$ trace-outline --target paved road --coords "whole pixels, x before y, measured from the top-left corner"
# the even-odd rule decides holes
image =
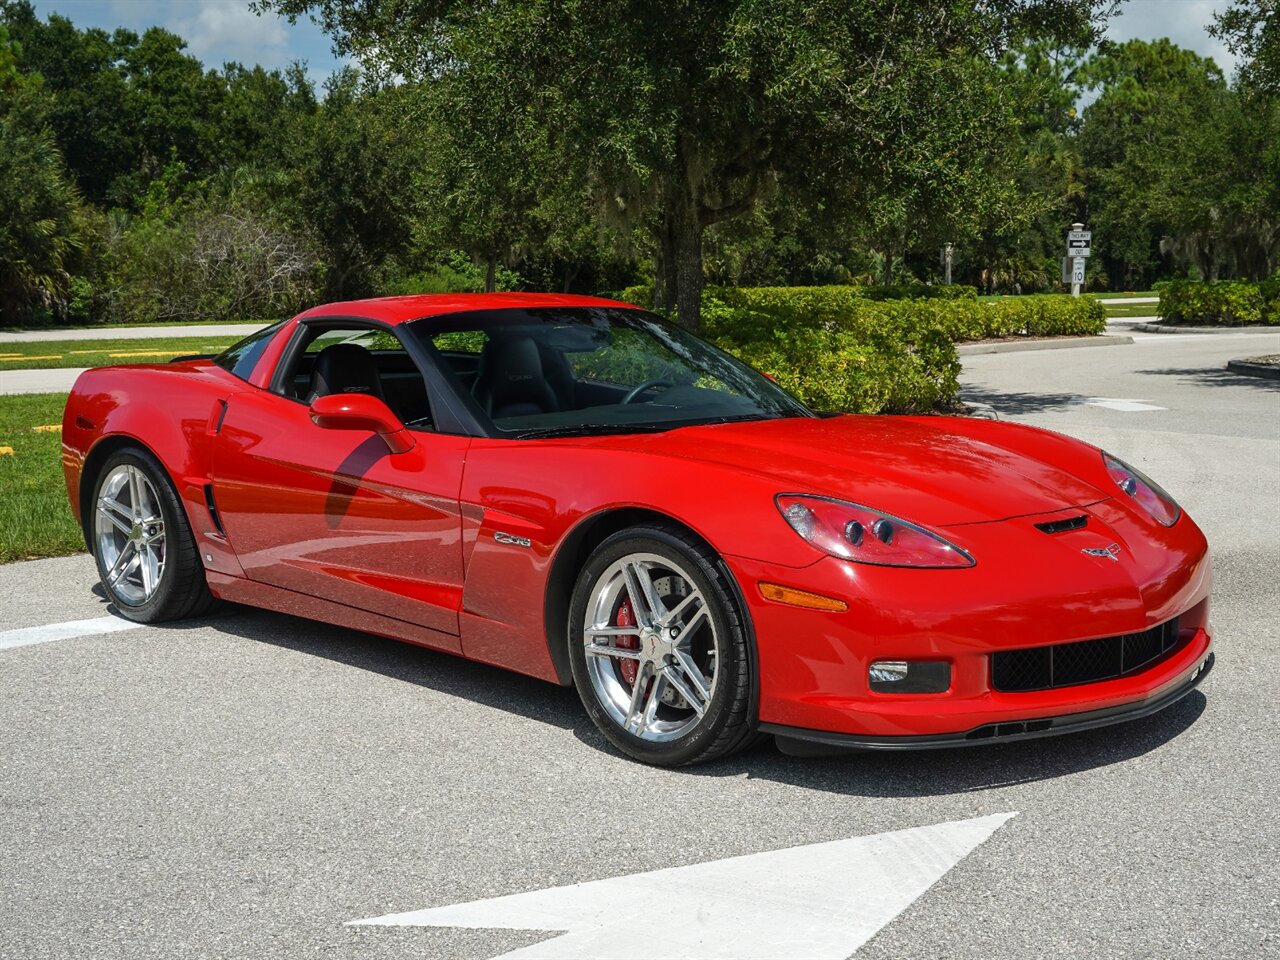
[[[1018,812],[859,951],[858,958],[1280,958],[1279,720],[1274,695],[1280,684],[1280,540],[1280,391],[1275,383],[1225,373],[1240,340],[1152,337],[1127,346],[972,357],[964,365],[968,393],[1015,419],[1059,429],[1105,445],[1166,483],[1205,528],[1215,551],[1218,665],[1201,690],[1159,716],[1069,738],[933,754],[804,760],[784,757],[768,746],[708,768],[673,773],[636,766],[613,753],[584,718],[572,693],[450,657],[279,615],[236,609],[184,625],[88,635],[0,651],[0,953],[9,958],[326,958],[491,957],[552,936],[520,930],[342,926],[345,921],[895,830]],[[103,616],[91,564],[84,556],[0,567],[0,648],[6,630]],[[605,905],[632,924],[619,949],[643,958],[649,933],[667,929],[667,917],[645,913],[651,898],[617,897]],[[1280,352],[1274,340],[1253,340],[1252,352]]]
[[[85,368],[55,368],[51,369],[12,369],[0,371],[0,395],[32,394],[37,393],[69,392],[78,376],[83,373]]]
[[[32,330],[18,332],[0,331],[0,343],[90,340],[102,340],[207,336],[215,337],[234,336],[246,336],[267,325],[263,323],[238,323],[234,324],[202,324],[190,325],[94,327],[89,328]]]

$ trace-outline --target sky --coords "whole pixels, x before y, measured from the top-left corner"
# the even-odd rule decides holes
[[[161,26],[187,40],[188,51],[212,69],[232,60],[250,66],[259,64],[269,69],[284,67],[296,60],[306,62],[310,77],[318,86],[345,62],[333,55],[330,39],[315,24],[304,18],[294,24],[274,15],[258,16],[249,7],[249,0],[31,0],[40,18],[55,12],[67,17],[79,28],[94,26],[110,31],[122,26],[140,33],[152,26]]]
[[[277,16],[258,16],[249,9],[248,0],[32,0],[39,15],[60,12],[80,27],[97,26],[110,30],[121,26],[140,32],[153,24],[163,26],[187,40],[190,52],[212,68],[233,60],[249,65],[260,64],[268,68],[281,68],[296,60],[307,61],[309,75],[318,85],[343,62],[334,56],[327,35],[305,18],[294,25]],[[1127,0],[1106,31],[1115,40],[1167,38],[1204,56],[1211,56],[1230,78],[1235,59],[1205,30],[1214,12],[1228,6],[1230,0]]]

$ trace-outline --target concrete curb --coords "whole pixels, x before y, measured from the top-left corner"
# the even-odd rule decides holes
[[[1266,365],[1252,363],[1246,360],[1232,360],[1227,363],[1227,369],[1239,374],[1266,379],[1280,380],[1280,366]]]
[[[1095,335],[1091,336],[1047,339],[965,343],[957,345],[957,355],[962,356],[1029,351],[1108,346],[1133,343],[1132,337],[1124,335]]]
[[[1234,334],[1268,332],[1280,333],[1280,326],[1214,326],[1210,327],[1200,326],[1181,326],[1153,323],[1141,323],[1132,327],[1133,330],[1149,333],[1168,334]]]

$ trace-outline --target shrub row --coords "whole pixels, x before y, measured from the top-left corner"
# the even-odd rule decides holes
[[[809,287],[712,287],[704,292],[703,313],[709,330],[714,325],[726,335],[755,339],[779,327],[790,329],[841,329],[856,331],[865,325],[879,326],[886,310],[914,325],[929,324],[942,328],[954,342],[1016,336],[1056,336],[1101,334],[1106,326],[1105,308],[1093,298],[1075,298],[1064,295],[1027,295],[980,303],[975,296],[896,298],[868,297],[867,290],[888,289],[856,286],[817,286]],[[621,299],[643,305],[652,304],[652,286],[637,286],[621,291]],[[972,288],[922,288],[939,290]]]
[[[1226,281],[1209,282],[1195,281],[1172,281],[1159,285],[1158,313],[1164,323],[1176,325],[1207,326],[1232,326],[1266,324],[1280,325],[1280,275],[1269,280],[1260,282]]]
[[[981,304],[974,295],[954,298],[875,299],[866,295],[867,287],[820,286],[760,288],[710,288],[704,293],[703,316],[706,336],[718,345],[772,376],[807,404],[818,409],[863,412],[920,412],[954,406],[959,389],[956,341],[1006,336],[1099,333],[1105,326],[1105,310],[1093,300],[1060,296],[1021,297]],[[652,299],[652,287],[634,287],[622,292],[622,300],[648,305]]]

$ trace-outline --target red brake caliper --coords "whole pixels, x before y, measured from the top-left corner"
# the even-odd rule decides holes
[[[636,621],[629,598],[625,598],[618,611],[616,626],[625,627],[636,625]],[[638,673],[638,661],[627,659],[622,659],[619,664],[623,679],[629,684],[634,686]],[[617,647],[625,649],[638,649],[640,645],[639,635],[616,636],[615,641]]]

